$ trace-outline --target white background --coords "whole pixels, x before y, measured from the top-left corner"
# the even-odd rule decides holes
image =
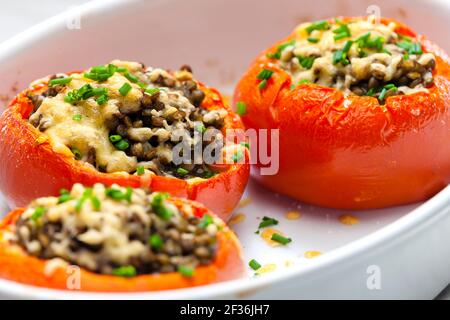
[[[93,0],[90,0],[39,0],[16,0],[12,1],[1,1],[0,20],[0,42],[1,42],[29,28],[43,20],[47,19],[53,15],[63,11],[69,9],[73,6],[79,5]],[[450,299],[450,287],[448,287],[443,294],[439,298]]]

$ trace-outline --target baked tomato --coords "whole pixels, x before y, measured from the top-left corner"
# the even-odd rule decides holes
[[[59,74],[37,81],[28,89],[18,95],[0,117],[0,189],[11,207],[24,205],[34,198],[44,195],[54,195],[62,188],[70,188],[76,181],[89,186],[97,182],[135,187],[144,187],[201,202],[223,219],[227,220],[244,191],[249,175],[248,161],[237,161],[220,167],[205,161],[204,152],[214,150],[211,162],[230,148],[242,148],[236,152],[246,158],[248,153],[244,148],[238,145],[229,145],[225,135],[226,130],[243,128],[241,121],[224,102],[218,91],[204,86],[193,78],[190,67],[184,65],[179,71],[171,72],[155,68],[146,68],[141,63],[116,61],[104,66],[96,66],[85,72],[74,72],[70,74]],[[209,141],[203,138],[209,135]]]
[[[234,105],[246,106],[242,119],[247,128],[279,129],[279,172],[275,175],[255,177],[264,185],[273,190],[312,204],[329,207],[348,209],[378,208],[409,203],[427,199],[448,184],[450,176],[450,72],[449,58],[438,46],[399,22],[388,19],[377,20],[371,17],[333,19],[302,24],[288,37],[260,54],[240,80],[235,90]]]
[[[96,183],[91,189],[76,183],[72,189],[63,191],[59,197],[48,197],[35,199],[27,208],[13,210],[0,224],[0,278],[30,285],[54,289],[107,292],[132,292],[177,289],[208,284],[242,277],[245,271],[237,238],[220,219],[201,204],[181,198],[173,198],[164,193],[150,193],[143,189],[126,188],[115,185],[108,187]]]

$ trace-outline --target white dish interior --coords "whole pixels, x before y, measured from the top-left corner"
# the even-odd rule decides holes
[[[104,63],[116,58],[141,61],[147,64],[175,69],[186,62],[193,67],[195,76],[208,85],[216,86],[229,95],[236,81],[256,54],[278,39],[285,36],[300,22],[340,15],[365,15],[371,1],[312,1],[282,0],[277,2],[248,0],[184,1],[172,0],[154,1],[101,1],[88,4],[79,9],[54,18],[4,43],[0,48],[0,97],[3,104],[34,79],[60,71],[77,70]],[[264,264],[277,264],[276,270],[255,278],[249,268],[249,278],[207,287],[154,293],[132,294],[135,298],[167,298],[264,297],[269,298],[332,297],[340,291],[343,297],[413,297],[432,298],[448,284],[448,276],[441,274],[427,287],[420,286],[412,279],[411,287],[422,291],[410,292],[400,285],[400,290],[391,285],[383,292],[369,291],[365,285],[364,264],[349,269],[363,274],[349,276],[349,289],[340,288],[341,279],[337,279],[335,284],[326,282],[318,276],[319,269],[328,274],[335,272],[335,277],[346,277],[338,271],[351,262],[357,262],[368,248],[378,248],[377,244],[386,245],[389,239],[416,228],[429,217],[436,217],[442,213],[449,201],[450,190],[447,189],[412,213],[420,204],[377,210],[352,212],[314,207],[270,192],[251,181],[243,198],[250,198],[252,203],[235,211],[245,215],[246,220],[233,226],[243,244],[246,263],[253,258]],[[450,52],[450,43],[447,36],[450,4],[444,1],[378,1],[383,16],[392,17],[407,23],[420,32],[428,35],[445,49]],[[41,298],[46,297],[74,297],[97,298],[101,295],[72,292],[66,293],[27,287],[0,280],[0,296]],[[281,222],[276,228],[294,239],[290,246],[271,248],[255,232],[262,216],[271,216]],[[349,213],[358,218],[359,223],[351,226],[340,223],[338,216]],[[66,23],[72,23],[79,13],[81,18],[81,29],[68,30]],[[291,210],[300,211],[301,217],[296,220],[287,220],[284,215]],[[323,252],[322,256],[306,260],[304,253],[311,250]],[[290,289],[281,291],[287,282],[291,282]],[[1,213],[7,212],[6,205],[2,202]],[[126,297],[122,294],[110,297]]]

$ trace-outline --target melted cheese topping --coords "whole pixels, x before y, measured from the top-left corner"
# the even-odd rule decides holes
[[[314,83],[325,86],[338,88],[346,93],[351,93],[351,87],[369,79],[373,74],[384,84],[394,81],[401,77],[402,59],[408,59],[418,62],[418,67],[427,65],[435,59],[433,54],[427,53],[407,56],[406,50],[398,46],[397,42],[403,40],[395,31],[397,25],[393,22],[386,25],[377,22],[372,16],[365,20],[353,20],[346,24],[351,35],[340,39],[335,38],[342,23],[329,24],[327,28],[312,31],[307,29],[312,23],[305,23],[298,26],[295,31],[295,42],[285,44],[283,49],[279,53],[280,66],[291,74],[293,83]],[[380,37],[383,39],[381,50],[375,46],[361,49],[357,42],[363,36],[370,32],[370,40]],[[353,43],[344,58],[348,59],[346,63],[333,63],[333,56],[336,52],[343,49],[350,39]],[[411,88],[407,85],[399,85],[396,91],[405,94],[410,94],[421,91],[428,91],[422,83]],[[428,83],[432,80],[431,72],[423,71],[423,82]],[[303,65],[297,57],[305,57],[315,59]]]
[[[96,160],[99,165],[104,167],[107,172],[125,171],[130,172],[135,170],[137,165],[136,157],[127,156],[125,152],[116,149],[109,141],[109,131],[105,121],[111,118],[113,114],[119,112],[119,106],[124,104],[139,106],[142,93],[138,85],[131,83],[120,73],[116,73],[100,85],[108,89],[109,99],[105,105],[99,108],[97,102],[92,98],[81,101],[76,105],[65,102],[64,98],[68,92],[77,89],[88,83],[95,87],[99,87],[94,82],[83,77],[83,74],[72,74],[73,80],[67,85],[65,89],[54,97],[48,97],[44,99],[38,110],[30,116],[30,122],[41,117],[41,122],[45,122],[48,126],[45,132],[51,139],[55,151],[66,155],[72,155],[70,148],[75,147],[83,154],[88,154],[90,149],[96,149]],[[117,90],[126,82],[130,83],[132,89],[124,98]],[[81,120],[74,120],[74,115],[81,115]]]

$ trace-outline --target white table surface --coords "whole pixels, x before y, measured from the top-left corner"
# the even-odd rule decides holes
[[[5,40],[29,28],[43,20],[63,11],[70,9],[71,7],[95,0],[42,0],[14,0],[13,2],[2,1],[0,13],[0,43]],[[441,299],[450,300],[450,285],[436,298]]]

